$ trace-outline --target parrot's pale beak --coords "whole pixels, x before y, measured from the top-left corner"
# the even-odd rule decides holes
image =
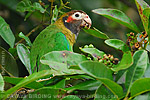
[[[87,15],[86,14],[84,18],[83,19],[83,23],[82,21],[81,27],[88,28],[88,30],[91,26],[92,22],[89,16]]]

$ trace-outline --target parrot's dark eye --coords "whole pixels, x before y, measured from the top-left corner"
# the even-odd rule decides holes
[[[73,14],[72,17],[74,19],[78,20],[82,19],[82,13],[78,12],[77,12]]]
[[[79,17],[79,14],[75,14],[75,17]]]

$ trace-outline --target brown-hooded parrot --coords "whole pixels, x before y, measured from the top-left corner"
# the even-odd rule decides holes
[[[72,49],[81,28],[86,27],[90,28],[91,24],[91,20],[88,15],[84,12],[80,10],[73,10],[69,12],[62,15],[55,23],[50,25],[43,30],[36,38],[31,48],[30,59],[32,72],[38,71],[40,70],[47,69],[45,66],[40,63],[40,58],[45,54],[52,51],[61,51],[65,50],[69,51],[73,51]]]

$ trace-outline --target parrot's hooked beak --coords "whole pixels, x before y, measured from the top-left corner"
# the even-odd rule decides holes
[[[82,28],[88,28],[88,30],[91,26],[92,22],[89,16],[86,14],[86,16],[85,14],[82,22],[81,25]]]

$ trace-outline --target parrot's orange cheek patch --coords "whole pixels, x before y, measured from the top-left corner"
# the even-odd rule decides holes
[[[68,23],[74,20],[73,19],[71,16],[69,16],[66,22],[68,22]]]

